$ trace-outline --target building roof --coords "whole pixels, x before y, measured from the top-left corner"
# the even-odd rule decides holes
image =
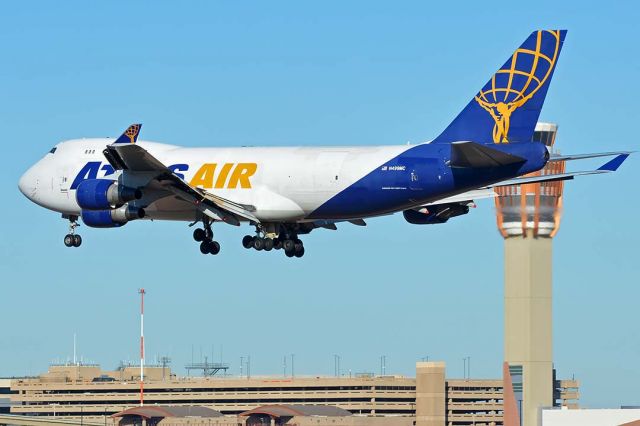
[[[215,410],[206,407],[198,406],[165,406],[149,405],[147,406],[143,406],[131,408],[112,415],[112,417],[139,416],[147,419],[152,418],[179,417],[221,417],[223,414]]]
[[[312,405],[290,404],[283,405],[264,405],[240,414],[242,416],[248,416],[256,414],[261,414],[268,415],[274,418],[301,416],[351,416],[350,412],[339,407],[324,405]]]

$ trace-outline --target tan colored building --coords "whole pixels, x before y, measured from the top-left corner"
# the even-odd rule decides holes
[[[501,379],[483,380],[446,379],[444,362],[419,362],[416,367],[416,378],[399,376],[335,377],[177,377],[167,368],[145,367],[145,405],[202,406],[216,410],[226,415],[235,415],[268,404],[328,405],[344,409],[358,417],[372,418],[393,416],[399,422],[407,421],[418,426],[463,425],[502,425],[503,383]],[[11,380],[11,413],[35,416],[67,417],[82,418],[92,422],[110,419],[113,414],[139,405],[139,369],[134,367],[104,372],[97,366],[69,365],[51,367],[49,371],[37,378]],[[559,399],[569,404],[577,403],[577,382],[558,382],[564,388],[558,394]]]

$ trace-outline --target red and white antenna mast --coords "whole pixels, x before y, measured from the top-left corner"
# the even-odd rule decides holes
[[[138,292],[141,297],[141,310],[140,323],[141,327],[140,340],[140,406],[144,406],[144,298],[145,292],[144,288],[140,288]]]

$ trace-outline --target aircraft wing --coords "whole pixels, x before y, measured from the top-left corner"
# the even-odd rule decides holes
[[[150,173],[156,181],[160,183],[161,187],[174,194],[186,201],[191,203],[204,214],[213,219],[222,221],[238,226],[240,217],[256,223],[260,222],[253,213],[254,207],[234,202],[206,191],[200,188],[193,187],[173,172],[143,148],[136,144],[134,139],[129,143],[121,142],[122,135],[117,141],[105,148],[103,154],[115,170],[123,170],[134,173]],[[138,132],[140,125],[132,125],[122,136],[126,136],[132,127],[138,126]]]

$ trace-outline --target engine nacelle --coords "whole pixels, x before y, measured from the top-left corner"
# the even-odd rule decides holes
[[[93,210],[82,210],[81,215],[83,222],[88,226],[98,228],[104,228],[119,227],[131,220],[140,219],[144,217],[145,213],[144,209],[127,205],[125,205],[115,209]]]
[[[403,211],[403,215],[406,221],[412,224],[424,225],[425,224],[439,224],[447,222],[452,217],[467,214],[469,211],[469,205],[466,203],[451,203],[447,204],[437,205],[424,207],[419,210],[409,210]]]
[[[103,210],[121,206],[128,202],[142,197],[142,191],[137,188],[131,188],[120,185],[115,181],[104,179],[89,179],[81,182],[76,189],[76,200],[79,206],[84,210]]]

